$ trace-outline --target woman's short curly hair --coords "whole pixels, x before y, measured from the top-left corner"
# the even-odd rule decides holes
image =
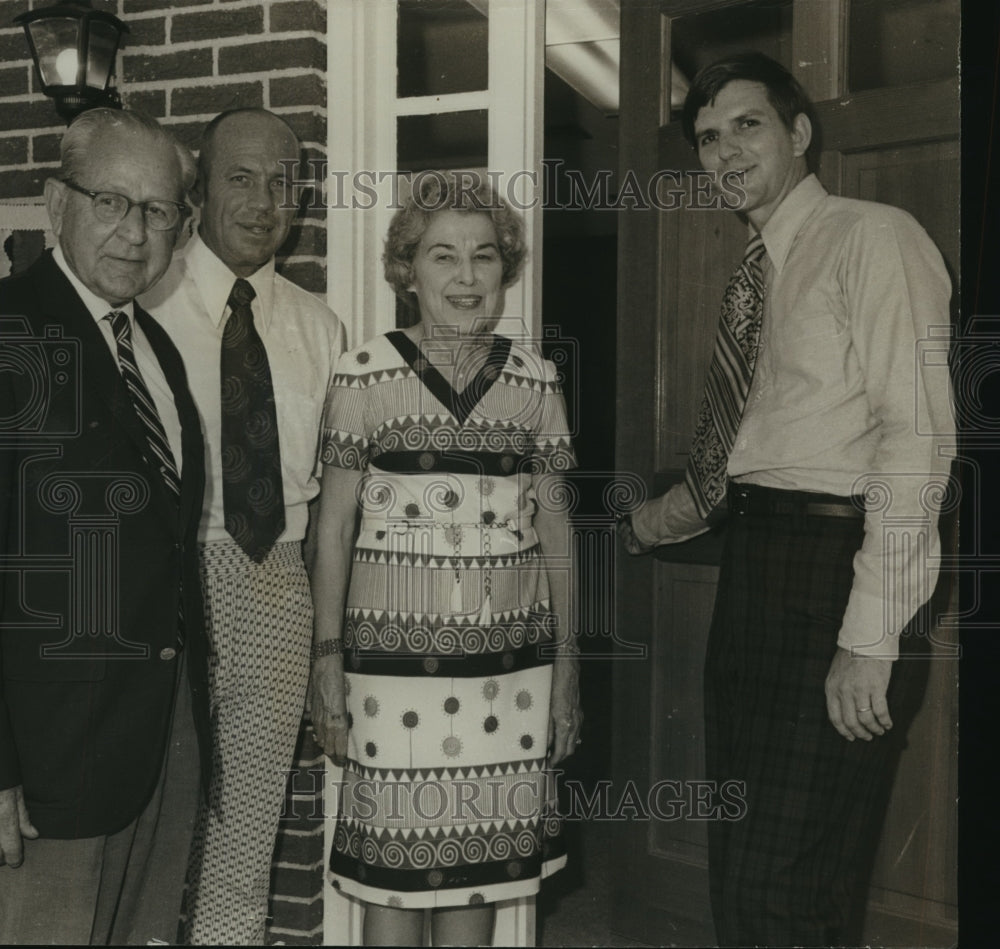
[[[495,191],[479,173],[468,171],[449,172],[424,171],[415,175],[412,182],[412,193],[390,222],[383,256],[384,276],[398,297],[412,307],[417,304],[410,290],[414,278],[413,262],[418,245],[434,214],[446,210],[488,214],[495,228],[502,265],[502,287],[510,286],[519,278],[527,253],[523,220]]]

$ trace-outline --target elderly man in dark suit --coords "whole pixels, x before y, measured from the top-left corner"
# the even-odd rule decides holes
[[[47,208],[59,246],[24,272],[0,283],[0,865],[0,943],[131,944],[174,940],[201,769],[209,767],[206,644],[195,540],[204,482],[202,437],[181,358],[162,328],[133,301],[165,272],[187,213],[184,198],[194,172],[191,156],[153,120],[131,113],[98,108],[79,117],[63,137],[60,173],[44,185]]]

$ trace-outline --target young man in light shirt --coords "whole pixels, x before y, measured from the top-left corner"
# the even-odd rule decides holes
[[[727,537],[705,665],[706,756],[709,779],[745,781],[747,814],[739,821],[709,824],[709,861],[713,915],[720,945],[837,945],[845,939],[854,902],[867,885],[865,850],[877,835],[901,735],[889,733],[916,663],[898,662],[901,632],[931,595],[937,578],[938,506],[950,461],[940,449],[953,435],[947,374],[920,361],[917,348],[932,326],[949,324],[950,282],[939,252],[911,215],[890,206],[830,196],[807,168],[806,154],[813,132],[806,93],[783,67],[759,53],[734,55],[702,70],[692,84],[683,113],[685,131],[705,168],[740,181],[751,240],[742,281],[731,282],[723,308],[730,329],[722,330],[685,481],[641,507],[619,525],[627,549],[634,554],[701,534],[728,510]],[[758,307],[745,306],[756,291]]]

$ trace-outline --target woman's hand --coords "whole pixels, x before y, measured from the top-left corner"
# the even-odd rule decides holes
[[[342,766],[346,760],[348,737],[348,724],[342,655],[330,655],[314,660],[311,673],[307,701],[317,742],[336,765]]]
[[[553,668],[553,676],[550,706],[550,717],[548,743],[551,750],[549,764],[553,766],[573,753],[581,742],[580,734],[583,718],[579,688],[579,669],[577,657],[571,656],[560,656],[555,661]]]
[[[344,612],[350,573],[357,506],[357,491],[362,472],[326,465],[323,474],[313,547],[314,555],[310,577],[315,614],[314,625],[314,641],[321,650],[313,660],[308,693],[308,703],[317,741],[338,766],[346,760],[348,733],[343,657],[341,652],[322,653],[323,643],[331,644],[342,639]]]
[[[580,701],[578,648],[570,618],[571,591],[576,589],[577,576],[574,548],[571,542],[572,527],[566,506],[572,496],[558,473],[544,473],[533,478],[537,507],[533,523],[548,576],[552,608],[552,625],[553,643],[558,649],[553,665],[547,746],[550,750],[549,765],[555,765],[573,753],[580,742],[580,733],[583,717]],[[564,565],[569,561],[569,571]]]

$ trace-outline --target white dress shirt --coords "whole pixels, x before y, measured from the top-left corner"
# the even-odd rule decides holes
[[[308,520],[307,504],[318,492],[317,464],[323,409],[337,360],[344,347],[344,330],[337,316],[314,296],[275,273],[273,259],[247,278],[256,294],[252,304],[254,323],[267,352],[276,402],[286,524],[278,542],[303,540]],[[206,447],[206,483],[200,541],[228,540],[224,519],[221,453],[220,359],[223,330],[230,310],[227,302],[237,276],[196,236],[176,255],[165,277],[139,302],[156,316],[183,356],[190,386],[201,417]]]
[[[181,425],[172,392],[151,345],[134,317],[134,307],[132,301],[115,307],[97,296],[85,286],[70,268],[61,248],[57,246],[53,253],[53,259],[72,284],[84,305],[93,317],[119,368],[117,343],[109,320],[105,318],[110,312],[119,311],[126,313],[130,324],[134,354],[139,371],[155,405],[169,445],[178,474],[182,472],[182,456]]]
[[[950,281],[940,253],[917,222],[906,212],[887,205],[830,196],[814,176],[806,176],[780,204],[761,232],[768,254],[765,306],[758,357],[746,405],[727,470],[733,480],[775,488],[850,495],[870,490],[863,545],[854,560],[854,581],[837,644],[858,654],[894,658],[898,649],[897,635],[931,593],[938,575],[937,504],[928,483],[942,485],[949,467],[954,434],[947,363]],[[683,483],[649,503],[632,517],[636,535],[644,544],[673,543],[706,530]]]

